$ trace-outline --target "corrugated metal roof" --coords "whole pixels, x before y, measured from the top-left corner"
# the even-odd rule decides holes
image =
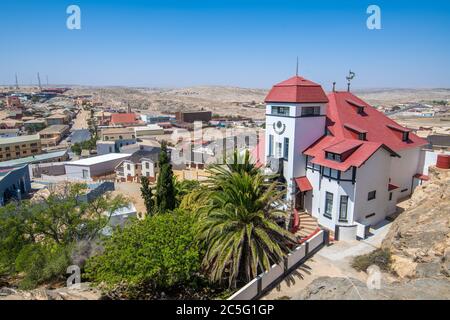
[[[116,153],[111,153],[107,154],[84,159],[79,160],[70,162],[65,165],[83,165],[87,166],[104,162],[106,162],[119,159],[124,159],[128,158],[132,155],[130,154]]]

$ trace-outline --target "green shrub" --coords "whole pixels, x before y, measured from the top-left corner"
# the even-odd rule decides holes
[[[381,270],[386,271],[390,271],[391,261],[391,254],[389,250],[383,249],[377,249],[371,252],[371,253],[355,257],[352,262],[352,267],[359,271],[366,271],[369,266],[374,265],[378,266]]]
[[[69,249],[63,246],[48,246],[41,244],[32,244],[27,246],[26,246],[21,250],[16,259],[16,270],[24,273],[24,277],[20,283],[20,287],[23,289],[29,289],[34,288],[40,284],[50,280],[54,280],[61,279],[65,275],[67,266],[70,265]]]
[[[189,214],[177,211],[169,214],[159,214],[141,221],[137,221],[121,229],[116,229],[111,237],[105,240],[103,254],[92,258],[87,261],[86,270],[86,276],[95,282],[105,284],[108,290],[118,286],[129,288],[129,293],[135,288],[144,287],[148,290],[164,290],[179,286],[187,286],[194,287],[198,284],[201,255],[195,241],[194,223],[195,219]]]

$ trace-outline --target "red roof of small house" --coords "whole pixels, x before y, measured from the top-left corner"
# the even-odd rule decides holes
[[[388,184],[388,191],[390,191],[400,188],[397,186],[392,184]]]
[[[301,176],[303,177],[299,177],[295,178],[295,181],[297,185],[301,192],[304,192],[313,190],[313,188],[311,184],[306,176]]]
[[[322,137],[304,151],[303,154],[313,157],[312,162],[313,163],[344,171],[353,166],[359,167],[376,152],[379,148],[383,148],[392,154],[398,156],[397,152],[405,149],[427,145],[427,141],[410,132],[408,141],[402,141],[402,132],[409,132],[409,129],[404,128],[365,102],[349,92],[333,92],[328,95],[329,101],[327,105],[327,117],[326,126],[330,135]],[[341,153],[355,149],[343,162],[339,162],[325,158],[325,151],[341,154]],[[359,140],[358,133],[365,133],[366,140]],[[355,105],[359,107],[364,107],[364,112],[359,113]]]
[[[425,181],[428,181],[430,179],[429,176],[419,173],[418,173],[414,175],[414,179],[415,178]]]
[[[136,114],[134,113],[115,113],[111,115],[111,123],[114,124],[133,124],[138,122],[136,119]]]
[[[279,83],[273,86],[266,97],[264,102],[268,103],[272,102],[279,103],[325,103],[329,101],[324,91],[320,85],[304,78],[298,76],[294,76],[294,77]]]

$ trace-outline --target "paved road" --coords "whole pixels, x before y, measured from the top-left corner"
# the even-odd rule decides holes
[[[275,299],[285,297],[296,298],[300,293],[304,289],[314,280],[322,276],[339,277],[350,277],[358,279],[364,282],[368,279],[366,273],[357,271],[351,267],[351,263],[354,257],[360,255],[369,253],[380,246],[392,223],[385,221],[375,227],[374,234],[364,241],[340,241],[336,242],[330,246],[323,248],[296,270],[277,287],[268,292],[262,299]]]

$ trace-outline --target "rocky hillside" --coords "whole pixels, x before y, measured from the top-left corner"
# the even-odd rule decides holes
[[[302,299],[441,299],[450,299],[450,170],[445,170],[430,168],[430,181],[422,186],[418,187],[406,205],[405,210],[396,218],[382,244],[382,249],[390,249],[392,261],[391,268],[393,274],[384,274],[380,290],[369,290],[365,283],[354,278],[330,277],[322,277],[315,280],[295,298]]]
[[[392,267],[394,272],[401,278],[442,277],[450,278],[450,170],[442,170],[431,167],[430,172],[431,181],[417,188],[407,205],[406,210],[397,217],[383,242],[382,247],[391,250],[393,260]]]

